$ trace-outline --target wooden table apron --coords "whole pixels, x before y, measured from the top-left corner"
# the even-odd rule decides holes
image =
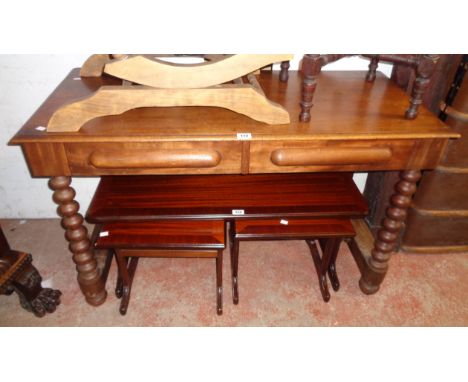
[[[103,84],[119,84],[114,78],[79,78],[79,69],[74,69],[9,143],[21,146],[32,175],[36,177],[51,177],[50,184],[77,269],[79,285],[88,303],[97,306],[106,300],[105,282],[95,256],[71,183],[73,176],[166,174],[237,174],[343,171],[348,172],[401,170],[400,179],[391,198],[385,221],[375,240],[362,220],[353,221],[357,234],[353,252],[361,273],[360,287],[364,293],[375,293],[384,279],[390,258],[422,169],[432,169],[437,165],[448,139],[459,137],[422,107],[416,120],[409,121],[403,118],[408,102],[407,95],[380,73],[373,84],[365,82],[365,72],[325,72],[321,74],[310,122],[299,122],[301,78],[298,72],[291,72],[287,83],[280,83],[277,72],[262,72],[259,80],[269,99],[284,106],[291,115],[291,123],[287,125],[268,125],[224,109],[201,107],[146,108],[132,110],[119,116],[107,116],[90,121],[77,133],[48,133],[39,127],[46,125],[53,112],[62,105],[90,94]],[[239,140],[237,133],[251,133],[251,140]]]

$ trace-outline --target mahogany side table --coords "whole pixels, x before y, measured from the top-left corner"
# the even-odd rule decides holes
[[[379,72],[373,83],[364,82],[365,72],[322,72],[314,101],[314,111],[309,122],[300,122],[301,74],[291,70],[287,84],[278,80],[279,72],[261,72],[259,81],[269,99],[284,106],[292,117],[289,125],[266,125],[225,109],[198,107],[146,108],[132,110],[118,116],[101,117],[87,123],[76,133],[49,133],[36,127],[46,126],[51,115],[60,106],[92,93],[101,85],[118,83],[115,79],[103,77],[77,79],[80,69],[74,69],[9,143],[21,146],[33,177],[51,177],[50,186],[54,190],[53,199],[58,205],[78,274],[78,282],[88,303],[100,306],[106,299],[105,281],[97,262],[71,183],[73,176],[188,174],[242,174],[347,171],[351,172],[401,170],[400,179],[391,198],[385,221],[375,240],[362,220],[353,220],[356,236],[353,253],[361,274],[360,287],[364,293],[376,293],[384,279],[399,231],[404,221],[422,169],[432,169],[436,166],[449,139],[460,137],[421,106],[417,120],[406,120],[401,112],[407,108],[407,95]]]

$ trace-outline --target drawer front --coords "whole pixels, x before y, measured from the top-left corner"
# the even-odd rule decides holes
[[[250,161],[249,172],[253,173],[272,172],[297,172],[320,171],[354,171],[393,170],[402,169],[415,165],[432,167],[437,163],[438,155],[428,155],[429,146],[433,143],[432,140],[423,141],[409,140],[367,140],[351,141],[316,141],[312,142],[296,141],[272,141],[268,142],[256,141],[250,143]]]
[[[73,143],[65,144],[65,150],[72,175],[115,175],[138,174],[191,174],[240,173],[241,165],[242,146],[240,142],[196,142],[124,143]]]

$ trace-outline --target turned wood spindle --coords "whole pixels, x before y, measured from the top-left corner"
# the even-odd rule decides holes
[[[405,117],[408,119],[413,119],[417,118],[419,105],[423,103],[423,96],[430,82],[430,79],[433,73],[438,59],[438,55],[422,55],[416,67],[416,78],[414,83],[410,100],[410,105],[406,112]]]
[[[69,248],[73,255],[73,259],[78,273],[78,281],[81,289],[88,303],[95,306],[102,304],[105,300],[107,295],[105,289],[104,283],[101,278],[96,259],[88,236],[88,232],[86,228],[83,224],[84,220],[83,216],[79,213],[79,206],[78,202],[74,200],[75,194],[75,190],[70,186],[72,178],[65,176],[52,177],[48,184],[54,192],[53,197],[54,202],[58,205],[58,213],[62,218],[62,225],[66,231],[65,236],[69,244]]]
[[[391,254],[395,249],[400,231],[403,226],[406,219],[408,209],[411,203],[412,197],[416,191],[417,187],[417,183],[421,177],[421,171],[417,170],[408,170],[400,172],[400,179],[395,188],[395,192],[390,199],[390,205],[386,212],[386,216],[383,222],[382,227],[377,234],[369,265],[371,269],[383,275],[384,276],[387,270]],[[361,289],[366,293],[375,293],[379,287],[379,283],[376,283],[371,280],[366,280],[364,276],[360,281]]]
[[[379,55],[375,55],[377,56],[372,57],[368,69],[369,67],[369,69],[366,76],[366,81],[368,82],[372,82],[375,80],[376,76],[376,70],[377,70],[380,58]]]
[[[290,67],[290,62],[288,61],[283,61],[281,62],[280,81],[285,82],[287,82],[289,77],[289,73],[288,71]]]
[[[320,73],[321,69],[320,56],[319,54],[305,54],[303,60],[302,67],[303,77],[302,88],[300,121],[302,122],[306,122],[310,121],[310,110],[313,105],[313,99],[315,91],[317,84],[317,77]]]

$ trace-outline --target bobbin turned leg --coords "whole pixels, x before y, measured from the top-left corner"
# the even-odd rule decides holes
[[[409,170],[400,172],[400,180],[395,187],[395,192],[390,199],[390,206],[386,212],[386,217],[383,222],[382,228],[378,232],[371,255],[368,266],[368,271],[364,272],[359,282],[360,287],[363,292],[367,294],[372,294],[377,292],[387,272],[391,254],[395,248],[399,234],[407,215],[407,211],[411,203],[412,197],[416,191],[417,183],[421,177],[421,172],[418,170]]]
[[[317,77],[321,70],[320,54],[306,54],[303,59],[302,66],[303,79],[302,86],[301,101],[300,105],[301,105],[300,122],[306,122],[310,121],[310,110],[313,105],[313,99],[316,88],[317,82]]]
[[[290,67],[290,62],[288,61],[283,61],[282,63],[281,61],[280,81],[285,82],[287,82],[289,77],[289,73],[288,71]]]
[[[438,59],[438,55],[422,55],[418,64],[416,68],[416,79],[413,86],[412,93],[410,100],[410,105],[406,112],[405,117],[408,119],[413,119],[417,117],[419,105],[423,102],[422,98],[430,82],[430,79],[434,71],[436,63]]]
[[[74,200],[75,194],[75,190],[70,186],[71,182],[71,177],[64,176],[52,177],[48,184],[54,192],[53,197],[54,202],[58,204],[58,213],[62,218],[62,225],[66,231],[65,236],[70,244],[69,248],[73,255],[72,259],[76,265],[78,275],[77,279],[82,292],[90,305],[97,306],[103,303],[107,296],[104,283],[99,271],[95,255],[88,236],[88,230],[83,226],[84,218],[79,212],[79,204]]]

